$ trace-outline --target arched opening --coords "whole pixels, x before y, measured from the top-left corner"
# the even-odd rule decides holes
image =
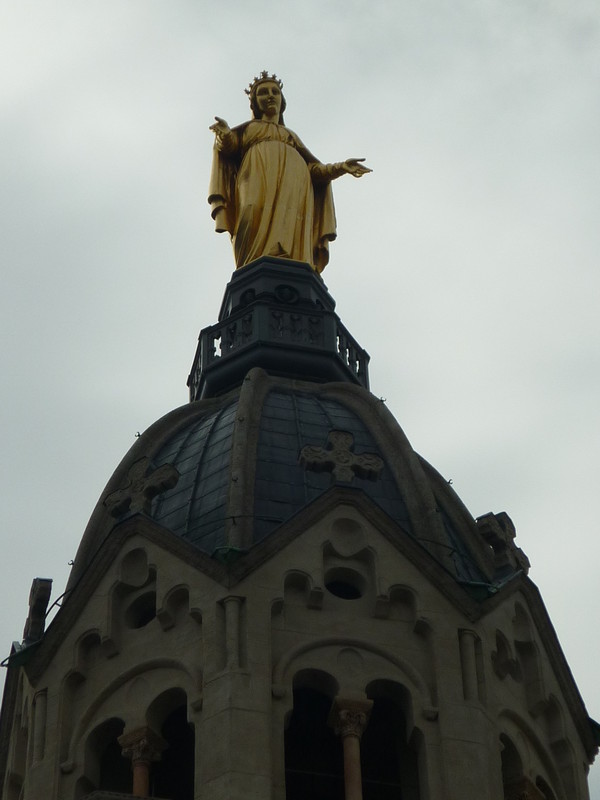
[[[413,591],[406,587],[401,585],[395,585],[390,588],[389,593],[389,601],[390,605],[389,618],[399,620],[405,622],[414,624],[416,617],[416,599]]]
[[[127,759],[123,757],[121,747],[116,738],[108,742],[100,755],[100,770],[99,789],[107,791],[120,792],[131,791],[132,775],[131,762]]]
[[[184,623],[190,612],[189,591],[186,586],[179,586],[171,590],[165,599],[163,608],[157,611],[157,615],[162,628],[167,630],[178,624]]]
[[[368,724],[363,734],[361,744],[361,759],[363,794],[363,800],[420,800],[419,777],[419,749],[415,740],[407,740],[407,720],[408,694],[404,688],[390,681],[376,681],[367,688],[367,696],[374,701]]]
[[[128,628],[135,629],[143,628],[151,622],[156,616],[156,594],[153,590],[140,595],[125,609],[124,616],[125,623]]]
[[[194,771],[195,743],[194,730],[187,720],[187,706],[180,706],[168,715],[161,728],[161,735],[168,744],[159,762],[155,765],[153,775],[153,795],[159,797],[167,797],[171,800],[194,800]]]
[[[329,570],[325,576],[325,587],[330,593],[339,598],[349,600],[359,599],[363,596],[365,589],[365,581],[364,577],[354,570],[343,567],[336,567]]]
[[[100,662],[102,656],[101,639],[97,630],[87,632],[80,640],[78,646],[77,669],[82,675],[86,675],[92,668]]]
[[[337,547],[330,542],[323,547],[323,564],[324,584],[328,593],[334,597],[344,600],[359,600],[367,595],[372,596],[374,580],[373,555],[368,549],[363,547],[359,552],[350,552],[354,549],[349,540],[343,538],[341,545],[342,552],[338,552]]]
[[[195,752],[195,738],[193,726],[187,720],[187,698],[184,690],[174,689],[163,693],[153,702],[148,711],[147,718],[153,730],[158,731],[167,744],[161,756],[160,760],[153,765],[151,783],[153,796],[169,798],[171,800],[194,800]]]
[[[545,800],[556,800],[556,796],[546,781],[542,778],[539,775],[536,780],[536,787],[541,793],[544,799]]]
[[[112,621],[110,636],[116,641],[125,630],[137,630],[145,627],[156,618],[156,568],[147,565],[145,553],[141,549],[133,551],[125,557],[122,566],[122,574],[127,577],[127,581],[122,581],[117,584],[111,593]]]
[[[85,764],[85,781],[80,782],[80,787],[86,787],[82,791],[89,790],[91,786],[101,790],[112,792],[130,793],[132,786],[132,775],[131,762],[123,757],[118,740],[124,729],[124,721],[115,717],[107,720],[94,729],[86,741]]]
[[[502,734],[500,738],[502,744],[501,759],[502,772],[503,794],[504,798],[510,800],[520,788],[523,782],[523,770],[521,758],[516,748],[512,742],[506,735]]]
[[[514,657],[512,653],[511,647],[507,639],[501,631],[496,630],[496,649],[492,654],[492,664],[497,677],[504,680],[508,674],[516,681],[521,681],[521,675],[518,662]]]
[[[336,682],[326,673],[315,671],[305,671],[298,674],[294,682],[294,701],[293,710],[285,734],[285,762],[286,800],[344,800],[343,751],[338,737],[328,723],[333,698],[337,690]]]

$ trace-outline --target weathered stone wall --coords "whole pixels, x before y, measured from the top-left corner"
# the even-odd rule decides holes
[[[476,603],[449,575],[366,500],[332,502],[333,497],[296,518],[243,566],[217,572],[141,515],[116,529],[109,549],[81,589],[76,588],[20,679],[4,800],[69,800],[83,797],[98,787],[97,733],[108,720],[122,720],[124,735],[150,727],[158,734],[171,698],[186,700],[188,719],[195,731],[195,796],[197,800],[285,800],[284,729],[293,706],[294,679],[299,675],[326,674],[339,704],[364,700],[377,681],[400,687],[407,735],[418,756],[421,800],[500,800],[515,796],[579,800],[588,798],[584,768],[589,758],[581,739],[571,687],[556,663],[535,592],[527,578],[514,580],[487,603]]]

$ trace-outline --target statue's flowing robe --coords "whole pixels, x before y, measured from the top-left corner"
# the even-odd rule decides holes
[[[283,257],[309,263],[320,273],[329,259],[328,242],[336,238],[336,226],[331,184],[331,169],[317,160],[292,131],[277,123],[260,120],[253,120],[233,129],[215,142],[213,165],[208,197],[217,232],[228,231],[231,235],[237,268],[241,267],[263,255]]]

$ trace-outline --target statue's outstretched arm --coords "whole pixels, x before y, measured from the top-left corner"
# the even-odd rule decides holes
[[[345,174],[351,174],[356,178],[373,171],[361,163],[366,159],[360,158],[352,158],[342,162],[338,162],[330,164],[323,164],[319,162],[312,162],[309,166],[313,180],[317,182],[325,182],[334,180]]]
[[[234,132],[230,128],[227,122],[223,119],[216,116],[215,117],[216,122],[208,128],[215,133],[215,146],[217,149],[225,154],[231,153],[235,151],[237,144],[237,139]]]
[[[345,171],[355,177],[361,177],[365,174],[372,172],[372,170],[362,163],[366,160],[363,158],[351,158],[342,163]]]

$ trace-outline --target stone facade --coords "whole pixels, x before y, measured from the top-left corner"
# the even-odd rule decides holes
[[[167,713],[183,702],[194,736],[194,797],[215,799],[285,797],[285,729],[294,704],[295,686],[321,687],[342,708],[349,698],[360,705],[387,694],[397,697],[405,737],[418,764],[419,800],[534,798],[587,799],[585,766],[590,757],[581,707],[537,591],[526,576],[514,581],[481,605],[470,598],[437,566],[423,570],[423,553],[399,540],[393,526],[367,499],[336,488],[287,526],[265,552],[236,565],[237,573],[207,574],[197,553],[139,514],[118,525],[88,580],[78,587],[26,667],[19,670],[12,738],[3,796],[6,800],[99,797],[100,751],[107,743],[96,734],[108,720],[121,721],[108,733],[122,742],[141,728],[157,738]],[[151,770],[161,754],[164,742],[147,757]]]
[[[202,331],[190,379],[191,403],[151,425],[126,455],[102,494],[80,544],[61,609],[45,632],[44,623],[51,582],[34,581],[23,644],[12,649],[0,720],[0,783],[2,800],[114,800],[126,797],[200,800],[588,800],[586,774],[597,750],[597,733],[578,692],[508,516],[501,512],[474,520],[447,482],[416,453],[383,402],[368,392],[368,356],[340,325],[332,298],[308,266],[268,259],[235,275],[227,289],[218,325]],[[315,318],[325,333],[317,337],[308,323]]]

